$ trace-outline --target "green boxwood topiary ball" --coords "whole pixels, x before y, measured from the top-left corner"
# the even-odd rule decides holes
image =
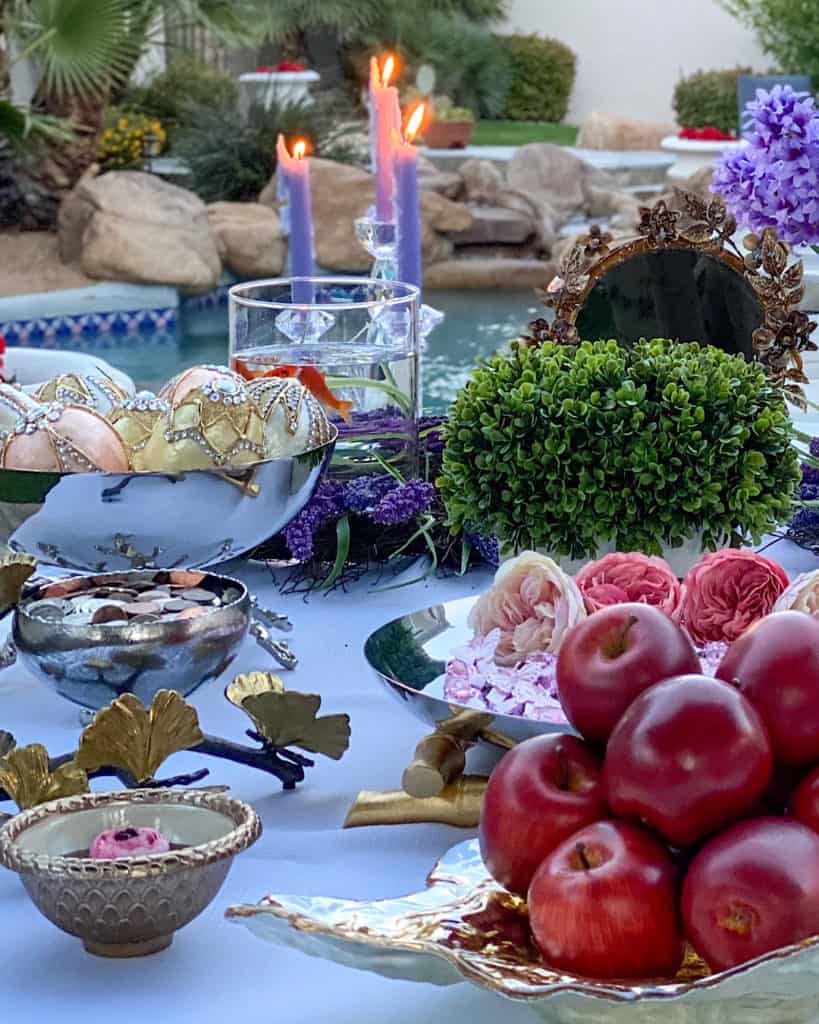
[[[754,540],[790,517],[792,496],[799,480],[798,454],[792,444],[792,428],[782,391],[768,381],[762,367],[714,348],[659,339],[639,342],[628,350],[614,341],[585,342],[575,348],[548,342],[533,348],[520,343],[476,369],[456,399],[448,422],[442,474],[438,481],[452,529],[497,535],[504,549],[538,548],[571,558],[593,557],[601,544],[613,540],[618,549],[660,554],[663,544],[676,547],[702,531],[704,546],[711,548]]]

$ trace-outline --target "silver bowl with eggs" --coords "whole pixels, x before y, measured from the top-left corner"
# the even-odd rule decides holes
[[[99,382],[71,375],[44,383],[33,396],[0,384],[0,430],[6,433],[0,452],[0,541],[15,551],[28,551],[42,564],[88,572],[150,568],[205,567],[245,554],[283,530],[308,502],[331,459],[337,432],[314,397],[295,380],[266,380],[249,383],[224,367],[194,367],[170,381],[158,395],[125,395],[113,381]]]
[[[19,656],[28,669],[65,699],[96,711],[124,693],[134,693],[147,708],[158,691],[170,687],[186,697],[207,679],[216,678],[230,665],[249,629],[251,618],[250,598],[244,583],[229,576],[191,570],[142,570],[70,577],[46,582],[27,589],[13,616],[12,635]],[[143,594],[149,598],[162,585],[184,594],[199,591],[194,615],[190,609],[178,614],[125,616],[111,620],[96,614],[100,608],[148,610]]]

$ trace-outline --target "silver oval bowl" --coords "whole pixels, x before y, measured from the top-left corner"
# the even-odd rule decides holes
[[[156,952],[170,945],[174,932],[189,923],[209,905],[222,886],[234,856],[253,844],[261,833],[261,822],[250,805],[215,792],[158,789],[84,794],[50,802],[16,815],[0,829],[0,863],[17,873],[36,907],[58,928],[81,939],[89,952],[108,957],[133,957]],[[180,847],[167,853],[100,860],[77,856],[101,831],[129,826],[155,828]]]
[[[0,468],[0,544],[35,555],[40,563],[89,573],[148,567],[202,567],[223,562],[252,550],[284,529],[308,502],[331,459],[336,438],[324,445],[292,457],[269,460],[242,467],[197,469],[180,473],[142,472],[114,473],[98,472],[62,474]]]
[[[430,725],[438,726],[459,715],[468,715],[473,722],[481,721],[477,737],[494,747],[507,748],[533,736],[551,732],[575,732],[568,723],[555,723],[473,709],[444,698],[444,675],[447,661],[455,648],[466,644],[473,635],[466,620],[478,597],[467,597],[408,614],[385,624],[369,636],[364,647],[365,658],[377,677],[408,710]]]
[[[39,618],[25,611],[29,601],[44,599],[49,588],[70,586],[75,581],[87,583],[89,576],[50,581],[26,592],[25,600],[14,612],[12,635],[22,661],[36,675],[66,699],[96,711],[123,693],[133,692],[147,708],[158,690],[172,688],[185,697],[206,680],[217,677],[230,665],[249,628],[251,614],[250,597],[244,583],[231,577],[212,573],[197,573],[205,578],[200,585],[209,588],[214,585],[239,591],[239,596],[227,604],[209,608],[196,618],[174,618],[144,623],[67,624]],[[92,578],[102,585],[155,581],[157,570],[97,574]]]

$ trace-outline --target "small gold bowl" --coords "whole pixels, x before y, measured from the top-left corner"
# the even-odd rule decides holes
[[[36,907],[58,928],[81,939],[87,952],[106,957],[137,957],[157,952],[170,945],[175,931],[189,923],[210,904],[227,876],[233,856],[252,845],[261,833],[261,823],[252,806],[215,792],[145,789],[80,795],[56,800],[17,814],[0,829],[0,863],[17,873]],[[100,860],[76,855],[73,851],[86,850],[101,831],[129,826],[154,828],[166,836],[173,846],[168,853]]]

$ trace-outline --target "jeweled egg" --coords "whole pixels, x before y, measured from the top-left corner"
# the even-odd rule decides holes
[[[67,472],[86,472],[100,470],[110,472],[126,472],[129,468],[128,454],[119,436],[107,420],[94,410],[81,406],[50,403],[37,406],[19,419],[5,441],[0,459],[4,468],[40,471]]]
[[[32,393],[38,403],[58,402],[65,405],[86,406],[106,416],[116,404],[127,399],[130,395],[119,384],[109,377],[102,375],[67,373],[51,378],[36,387]]]
[[[281,458],[295,455],[329,442],[335,434],[320,403],[295,377],[282,378],[260,378],[248,384],[248,391],[259,409],[264,421],[265,452],[267,458]]]

